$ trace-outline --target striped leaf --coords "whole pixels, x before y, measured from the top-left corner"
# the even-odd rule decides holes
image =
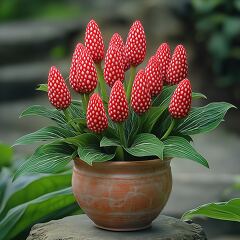
[[[40,105],[33,105],[35,106],[31,106],[25,110],[21,113],[20,118],[22,117],[31,116],[40,116],[48,118],[53,120],[59,124],[67,124],[65,116],[59,111],[55,109],[48,108]]]
[[[188,220],[193,218],[196,217],[202,216],[211,218],[216,219],[223,220],[240,222],[240,198],[236,198],[226,202],[222,202],[205,204],[196,208],[185,213],[182,217],[183,220]]]
[[[45,127],[37,131],[26,135],[21,137],[17,140],[16,139],[15,145],[26,144],[31,144],[36,142],[43,141],[56,140],[71,137],[76,136],[76,133],[70,130],[55,126],[51,126],[49,127]]]
[[[17,170],[14,177],[15,178],[21,175],[26,175],[32,173],[54,173],[59,172],[65,169],[65,167],[72,159],[72,155],[74,151],[75,150],[71,148],[65,143],[51,143],[49,144],[43,145],[38,148],[33,155],[24,162]]]
[[[171,136],[167,138],[167,139],[163,141],[164,145],[164,158],[173,158],[175,157],[180,158],[184,158],[192,160],[197,162],[206,167],[209,167],[207,160],[196,151],[192,146],[185,138],[177,136]]]
[[[137,157],[144,157],[157,156],[158,158],[163,159],[163,152],[164,146],[162,142],[154,135],[149,133],[144,133],[137,135],[131,147],[127,148],[124,149],[130,154]]]
[[[211,103],[205,106],[196,108],[193,108],[187,118],[180,120],[177,127],[176,126],[175,132],[178,132],[185,135],[192,135],[200,133],[208,132],[214,129],[222,122],[224,117],[226,113],[229,109],[234,107],[233,105],[225,102],[217,102],[215,103]]]

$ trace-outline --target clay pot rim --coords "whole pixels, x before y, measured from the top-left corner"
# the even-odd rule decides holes
[[[136,166],[149,165],[147,166],[154,165],[159,164],[159,163],[164,165],[170,163],[170,160],[171,162],[172,158],[167,158],[162,160],[158,158],[157,159],[143,160],[124,161],[111,161],[113,160],[102,162],[95,162],[91,165],[94,166],[105,166],[109,165],[114,166]],[[86,163],[83,161],[78,157],[77,156],[74,160],[74,164],[77,165],[82,162],[82,163]]]

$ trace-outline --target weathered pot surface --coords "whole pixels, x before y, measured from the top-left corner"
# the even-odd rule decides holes
[[[116,231],[131,231],[144,229],[150,226],[152,221],[158,216],[168,200],[172,186],[172,178],[170,164],[170,160],[163,161],[158,159],[153,160],[117,162],[111,161],[100,163],[95,163],[91,167],[77,157],[74,162],[72,181],[73,192],[78,203],[91,220],[99,227],[104,229]]]

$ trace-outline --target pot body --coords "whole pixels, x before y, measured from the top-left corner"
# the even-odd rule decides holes
[[[168,200],[172,186],[172,178],[170,165],[170,161],[163,161],[158,159],[154,160],[141,161],[117,162],[110,161],[101,163],[94,163],[92,167],[79,159],[75,159],[73,171],[72,182],[73,192],[78,203],[91,220],[99,227],[104,229],[116,231],[130,231],[142,229],[149,227],[154,219],[158,216]]]

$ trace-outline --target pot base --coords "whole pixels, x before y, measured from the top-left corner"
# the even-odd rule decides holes
[[[100,229],[106,230],[106,231],[121,232],[129,232],[143,230],[147,229],[151,227],[151,224],[145,226],[134,228],[110,228],[102,226],[100,226],[96,224],[95,225],[96,227]]]

